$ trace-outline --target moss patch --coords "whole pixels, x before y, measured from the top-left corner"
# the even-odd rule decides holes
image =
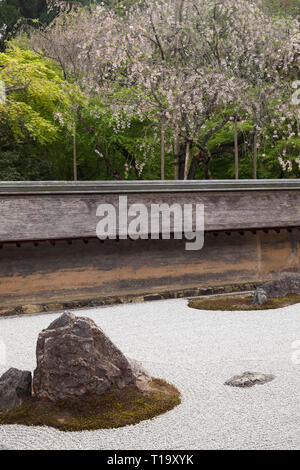
[[[299,303],[300,303],[300,294],[289,294],[288,296],[279,298],[270,298],[266,304],[261,306],[254,305],[252,302],[252,296],[248,294],[249,295],[227,295],[225,296],[221,295],[212,297],[193,299],[189,300],[188,306],[192,308],[203,310],[233,311],[245,311],[276,309]]]
[[[77,399],[59,401],[54,403],[44,402],[31,398],[19,407],[8,410],[0,413],[0,425],[9,424],[17,424],[31,426],[47,426],[56,428],[63,431],[77,431],[115,428],[138,423],[169,411],[180,404],[180,393],[175,387],[160,379],[153,379],[151,384],[146,390],[142,390],[135,386],[129,386],[122,390],[116,389],[100,396],[88,396]]]

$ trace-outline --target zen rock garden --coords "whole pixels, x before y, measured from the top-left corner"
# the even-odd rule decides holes
[[[115,405],[117,414],[123,396],[125,404],[137,406],[135,402],[140,403],[140,409],[135,411],[137,421],[150,418],[169,410],[180,403],[180,394],[174,387],[159,379],[153,379],[144,369],[138,361],[126,357],[98,326],[90,318],[78,317],[70,313],[64,313],[39,334],[36,350],[37,366],[32,377],[31,372],[10,368],[0,379],[0,424],[2,424],[1,413],[5,420],[16,422],[22,417],[22,405],[29,405],[27,419],[25,424],[35,424],[36,421],[31,422],[30,411],[40,411],[46,407],[47,419],[43,424],[51,424],[55,426],[55,422],[52,418],[53,414],[63,415],[64,409],[68,410],[66,418],[58,418],[57,427],[64,428],[64,424],[68,421],[70,408],[81,407],[85,404],[89,409],[89,414],[97,408],[97,397],[109,398],[110,411]],[[76,426],[65,426],[67,430],[89,428],[89,425],[80,424]],[[134,415],[133,420],[116,422],[114,426],[129,424],[136,420]],[[97,418],[91,423],[91,428],[97,428]],[[115,427],[107,425],[101,421],[100,427]],[[9,410],[5,419],[5,410]],[[81,410],[84,416],[87,410]],[[91,417],[86,415],[87,420]]]
[[[118,400],[123,393],[125,397],[128,390],[133,391],[139,396],[144,394],[144,398],[156,394],[162,406],[154,407],[151,417],[169,410],[180,403],[180,394],[174,387],[161,380],[152,378],[139,362],[124,355],[120,350],[96,324],[93,320],[83,317],[78,317],[71,313],[64,313],[39,334],[36,349],[37,365],[32,378],[31,372],[11,368],[0,377],[0,419],[3,412],[17,409],[28,402],[38,408],[41,403],[52,403],[55,407],[48,410],[51,414],[56,411],[55,404],[63,402],[74,405],[74,400],[84,400],[104,396],[111,392],[117,393]],[[256,289],[253,294],[252,304],[258,308],[267,304],[270,298],[281,298],[293,294],[300,295],[300,274],[288,274],[277,280],[268,282]],[[275,379],[274,375],[257,372],[246,372],[236,375],[225,381],[224,385],[235,387],[251,387],[258,384],[264,384]],[[195,308],[203,308],[201,301],[199,307],[196,300],[192,299],[189,305]],[[138,414],[138,421],[143,419],[143,414]],[[14,422],[13,413],[7,416]],[[128,424],[122,421],[115,426]],[[58,426],[65,423],[63,418]],[[150,417],[147,413],[144,420]],[[208,300],[213,304],[213,299]]]
[[[78,406],[83,416],[90,422],[90,414],[96,410],[97,397],[107,397],[110,391],[118,394],[110,396],[109,407],[119,406],[120,398],[124,392],[124,402],[128,401],[128,388],[141,404],[136,420],[148,419],[171,409],[180,403],[180,394],[174,387],[159,379],[153,379],[138,361],[126,357],[93,320],[83,317],[78,317],[71,313],[64,313],[39,334],[36,349],[37,365],[32,378],[31,372],[11,368],[0,377],[0,423],[46,424],[68,430],[93,429],[104,427],[115,427],[94,419],[92,424],[70,424],[70,409],[74,409],[73,420]],[[274,375],[252,372],[245,372],[226,381],[224,385],[235,387],[251,387],[257,384],[263,384],[275,379]],[[147,412],[154,396],[160,406],[153,406],[152,414]],[[130,423],[116,420],[115,428]],[[42,415],[46,412],[43,420],[37,419],[36,413]],[[145,405],[147,410],[145,416],[142,412]],[[140,401],[143,394],[146,401]],[[85,406],[90,410],[87,416]],[[23,414],[25,405],[26,419]]]
[[[23,370],[10,368],[0,378],[0,450],[27,448],[110,448],[112,441],[117,448],[139,444],[142,438],[148,448],[162,447],[165,437],[172,438],[172,447],[185,448],[185,443],[198,442],[204,448],[233,448],[229,432],[238,440],[237,447],[248,448],[250,436],[255,436],[255,446],[259,447],[265,435],[266,423],[260,424],[261,408],[267,405],[269,396],[275,404],[268,422],[272,440],[285,435],[273,424],[279,421],[286,431],[286,417],[280,415],[280,407],[287,394],[290,402],[289,409],[292,417],[295,404],[294,364],[289,365],[290,389],[285,386],[286,377],[282,373],[282,364],[286,364],[286,349],[281,353],[279,366],[268,357],[271,346],[282,341],[282,332],[293,341],[298,316],[296,303],[300,290],[300,275],[287,273],[279,279],[261,285],[254,291],[241,294],[238,303],[236,294],[210,296],[189,300],[188,305],[185,299],[168,300],[157,304],[149,303],[126,305],[91,310],[91,318],[66,312],[52,320],[50,315],[31,316],[25,320],[35,326],[23,365]],[[153,362],[156,378],[151,376],[140,362],[127,356],[98,325],[98,318],[103,320],[118,338],[121,334],[123,343],[129,345],[133,335],[137,343],[136,352],[145,349],[144,360]],[[17,330],[16,324],[12,327],[8,318],[3,321],[2,332],[13,339],[12,349],[24,337],[23,322]],[[160,309],[160,323],[158,332],[153,308],[156,304]],[[289,314],[271,310],[287,304],[281,302],[287,302],[290,307]],[[274,316],[280,326],[280,330],[272,330]],[[124,317],[128,331],[119,330]],[[191,301],[207,303],[191,308]],[[18,442],[20,431],[25,437],[24,444]],[[36,364],[31,350],[36,342]],[[191,351],[196,351],[197,363],[191,359]],[[255,357],[255,366],[248,354],[250,349]],[[175,328],[184,324],[184,335]],[[243,311],[242,305],[248,305],[252,312]],[[212,383],[215,396],[207,392]],[[267,296],[267,303],[261,304],[261,299]],[[208,311],[208,302],[216,312]],[[230,311],[236,301],[236,312]],[[177,386],[165,382],[166,377]],[[46,440],[51,432],[51,444]],[[286,445],[283,436],[282,447]]]

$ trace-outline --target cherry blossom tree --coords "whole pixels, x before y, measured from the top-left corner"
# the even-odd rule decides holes
[[[253,124],[254,162],[254,177],[256,177],[256,153],[265,128],[269,128],[276,116],[287,117],[286,129],[295,127],[295,115],[287,98],[292,75],[299,65],[299,22],[292,18],[273,17],[262,11],[255,0],[143,0],[120,16],[102,4],[92,8],[71,11],[68,16],[62,15],[46,29],[32,36],[32,48],[58,61],[66,77],[75,81],[86,93],[101,98],[101,108],[93,110],[95,114],[104,112],[105,106],[112,113],[116,130],[129,126],[133,116],[144,122],[149,122],[161,140],[161,150],[162,180],[164,176],[164,160],[165,150],[174,144],[175,177],[194,178],[199,164],[203,162],[205,178],[210,178],[210,162],[212,157],[209,147],[209,140],[238,116],[249,119]],[[78,116],[83,119],[79,109]],[[191,160],[190,153],[195,152]]]
[[[205,177],[210,177],[209,164],[211,157],[207,144],[212,136],[226,125],[235,113],[242,108],[253,120],[254,160],[254,169],[256,165],[257,144],[262,126],[267,122],[276,100],[284,107],[283,92],[291,72],[297,65],[299,58],[299,22],[286,18],[273,18],[263,13],[254,2],[243,0],[204,1],[198,0],[174,2],[170,0],[160,0],[153,2],[146,2],[146,9],[139,7],[132,11],[127,23],[129,27],[124,44],[127,55],[130,59],[130,66],[127,70],[130,88],[135,87],[136,106],[145,111],[152,112],[154,108],[158,117],[177,134],[186,146],[185,177],[187,177],[187,161],[192,145],[200,150],[193,159],[188,176],[193,179],[198,163],[203,160],[205,167]]]

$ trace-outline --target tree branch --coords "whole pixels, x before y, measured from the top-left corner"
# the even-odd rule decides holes
[[[227,116],[224,120],[212,129],[207,132],[202,140],[202,145],[204,145],[205,146],[207,142],[212,136],[214,134],[223,128],[229,120],[231,116]]]
[[[30,84],[32,82],[30,81],[28,82],[24,85],[15,87],[12,87],[6,88],[6,94],[11,93],[15,91],[26,90]]]

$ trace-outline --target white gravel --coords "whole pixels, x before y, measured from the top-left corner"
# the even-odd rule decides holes
[[[300,369],[293,343],[300,340],[300,304],[277,310],[252,312],[211,312],[194,310],[187,307],[187,300],[174,300],[125,305],[85,310],[75,313],[93,318],[104,330],[126,355],[140,360],[153,376],[161,377],[176,385],[182,393],[182,404],[167,414],[137,425],[113,430],[67,433],[46,427],[0,426],[0,446],[16,449],[153,449],[191,450],[200,449],[296,449],[300,447],[300,415],[299,411]],[[38,333],[50,323],[58,314],[37,315],[0,319],[0,340],[5,342],[7,350],[6,365],[0,364],[0,374],[10,367],[33,370],[35,366],[35,346]],[[276,375],[276,379],[272,382],[247,389],[237,389],[223,386],[225,379],[248,370]]]

